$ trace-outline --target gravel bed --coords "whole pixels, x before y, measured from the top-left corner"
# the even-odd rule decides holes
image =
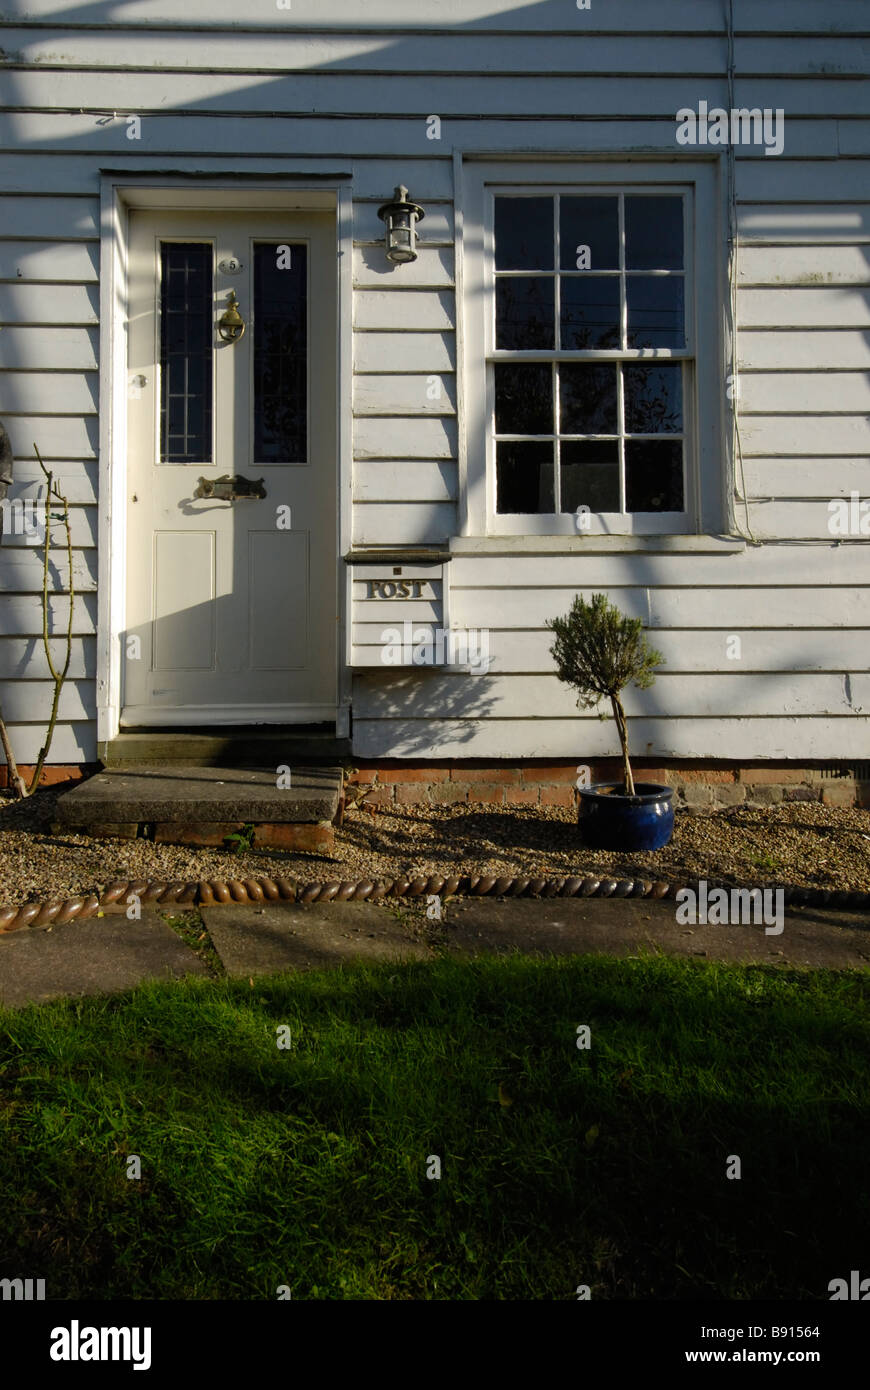
[[[283,875],[303,881],[381,879],[441,872],[544,876],[600,872],[667,879],[706,878],[747,885],[784,885],[870,891],[870,816],[866,810],[837,808],[802,802],[755,809],[739,806],[701,815],[678,811],[672,842],[659,852],[632,854],[592,852],[581,844],[573,810],[552,807],[408,806],[371,811],[357,804],[349,809],[332,855],[261,851],[234,852],[157,844],[144,840],[97,841],[79,834],[51,834],[54,804],[61,789],[48,788],[22,803],[0,792],[0,906],[63,898],[101,890],[112,879],[193,880]]]

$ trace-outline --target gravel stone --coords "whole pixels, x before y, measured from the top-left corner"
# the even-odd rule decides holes
[[[676,815],[672,843],[656,853],[595,852],[582,845],[573,809],[555,806],[417,805],[368,808],[361,802],[349,808],[332,853],[250,850],[237,855],[220,849],[156,844],[146,839],[99,841],[78,834],[50,832],[58,790],[48,787],[22,803],[0,793],[0,906],[63,898],[101,890],[111,879],[195,880],[283,875],[305,882],[410,877],[439,873],[542,877],[569,875],[674,880],[700,877],[751,886],[788,885],[870,892],[870,817],[867,810],[801,802],[756,807],[749,803],[693,816],[688,808]]]

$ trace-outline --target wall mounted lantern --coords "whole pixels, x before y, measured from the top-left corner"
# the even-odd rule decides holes
[[[408,189],[401,184],[394,189],[394,201],[382,205],[378,210],[378,215],[385,223],[386,229],[385,243],[387,260],[396,263],[406,263],[417,259],[417,252],[415,248],[416,234],[416,223],[425,216],[423,209],[415,203],[408,201]]]

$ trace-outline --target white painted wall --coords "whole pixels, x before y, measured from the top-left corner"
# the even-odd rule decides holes
[[[775,159],[752,147],[737,150],[740,433],[754,547],[604,541],[579,552],[561,542],[476,544],[464,532],[461,492],[455,241],[454,151],[674,155],[674,112],[701,99],[727,106],[725,0],[595,0],[587,12],[564,0],[430,0],[420,8],[398,0],[319,0],[314,31],[301,7],[238,7],[236,0],[140,0],[130,13],[108,0],[7,0],[0,40],[0,410],[14,444],[17,497],[37,494],[34,439],[72,499],[77,591],[73,664],[52,752],[54,762],[92,760],[96,755],[95,690],[100,169],[117,168],[203,174],[352,173],[354,205],[354,542],[364,545],[454,544],[446,570],[453,625],[491,630],[491,676],[368,669],[354,681],[354,743],[364,756],[590,756],[615,749],[613,727],[578,713],[553,675],[543,620],[567,609],[574,593],[604,589],[626,610],[644,615],[669,663],[651,690],[630,697],[632,743],[638,755],[857,759],[870,757],[870,566],[866,539],[831,543],[827,499],[856,489],[870,497],[870,105],[867,72],[870,14],[858,0],[734,0],[736,105],[785,108],[787,148]],[[50,689],[41,648],[38,555],[6,535],[0,550],[0,691],[20,761],[33,761],[41,742]],[[400,181],[426,209],[418,262],[395,270],[383,258],[376,210]],[[386,612],[360,600],[351,614],[355,661],[372,661]],[[743,662],[726,659],[725,637],[743,636]],[[142,116],[142,140],[127,139],[127,113]],[[427,140],[428,114],[441,115],[442,140]],[[443,384],[440,402],[425,397],[431,375]]]

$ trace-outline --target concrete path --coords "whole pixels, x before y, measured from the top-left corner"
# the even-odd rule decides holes
[[[763,926],[679,925],[674,903],[639,899],[489,900],[458,899],[447,904],[446,918],[440,923],[427,922],[419,910],[362,903],[252,906],[231,905],[198,909],[228,975],[243,977],[368,961],[433,958],[435,941],[460,957],[481,953],[536,952],[546,956],[599,952],[625,957],[643,949],[674,955],[787,966],[867,969],[870,964],[870,915],[805,908],[786,913],[781,934],[767,934]],[[56,997],[107,993],[129,989],[147,979],[207,974],[207,968],[154,909],[146,909],[139,921],[129,922],[123,912],[44,929],[27,928],[0,936],[0,1004],[16,1007]]]
[[[0,1004],[16,1007],[61,996],[81,996],[127,990],[149,978],[177,978],[185,974],[207,974],[207,968],[156,912],[144,911],[139,921],[128,921],[124,912],[43,929],[25,929],[0,936]]]
[[[803,908],[784,913],[782,933],[767,935],[763,925],[677,924],[675,903],[637,899],[588,899],[495,901],[462,899],[448,905],[447,946],[462,954],[536,950],[548,956],[600,952],[623,957],[643,948],[669,954],[738,962],[836,968],[870,966],[870,914]]]
[[[243,977],[340,965],[353,961],[373,962],[402,958],[432,958],[433,951],[386,908],[363,903],[309,905],[287,904],[262,907],[230,905],[199,909],[206,928],[228,974]]]

